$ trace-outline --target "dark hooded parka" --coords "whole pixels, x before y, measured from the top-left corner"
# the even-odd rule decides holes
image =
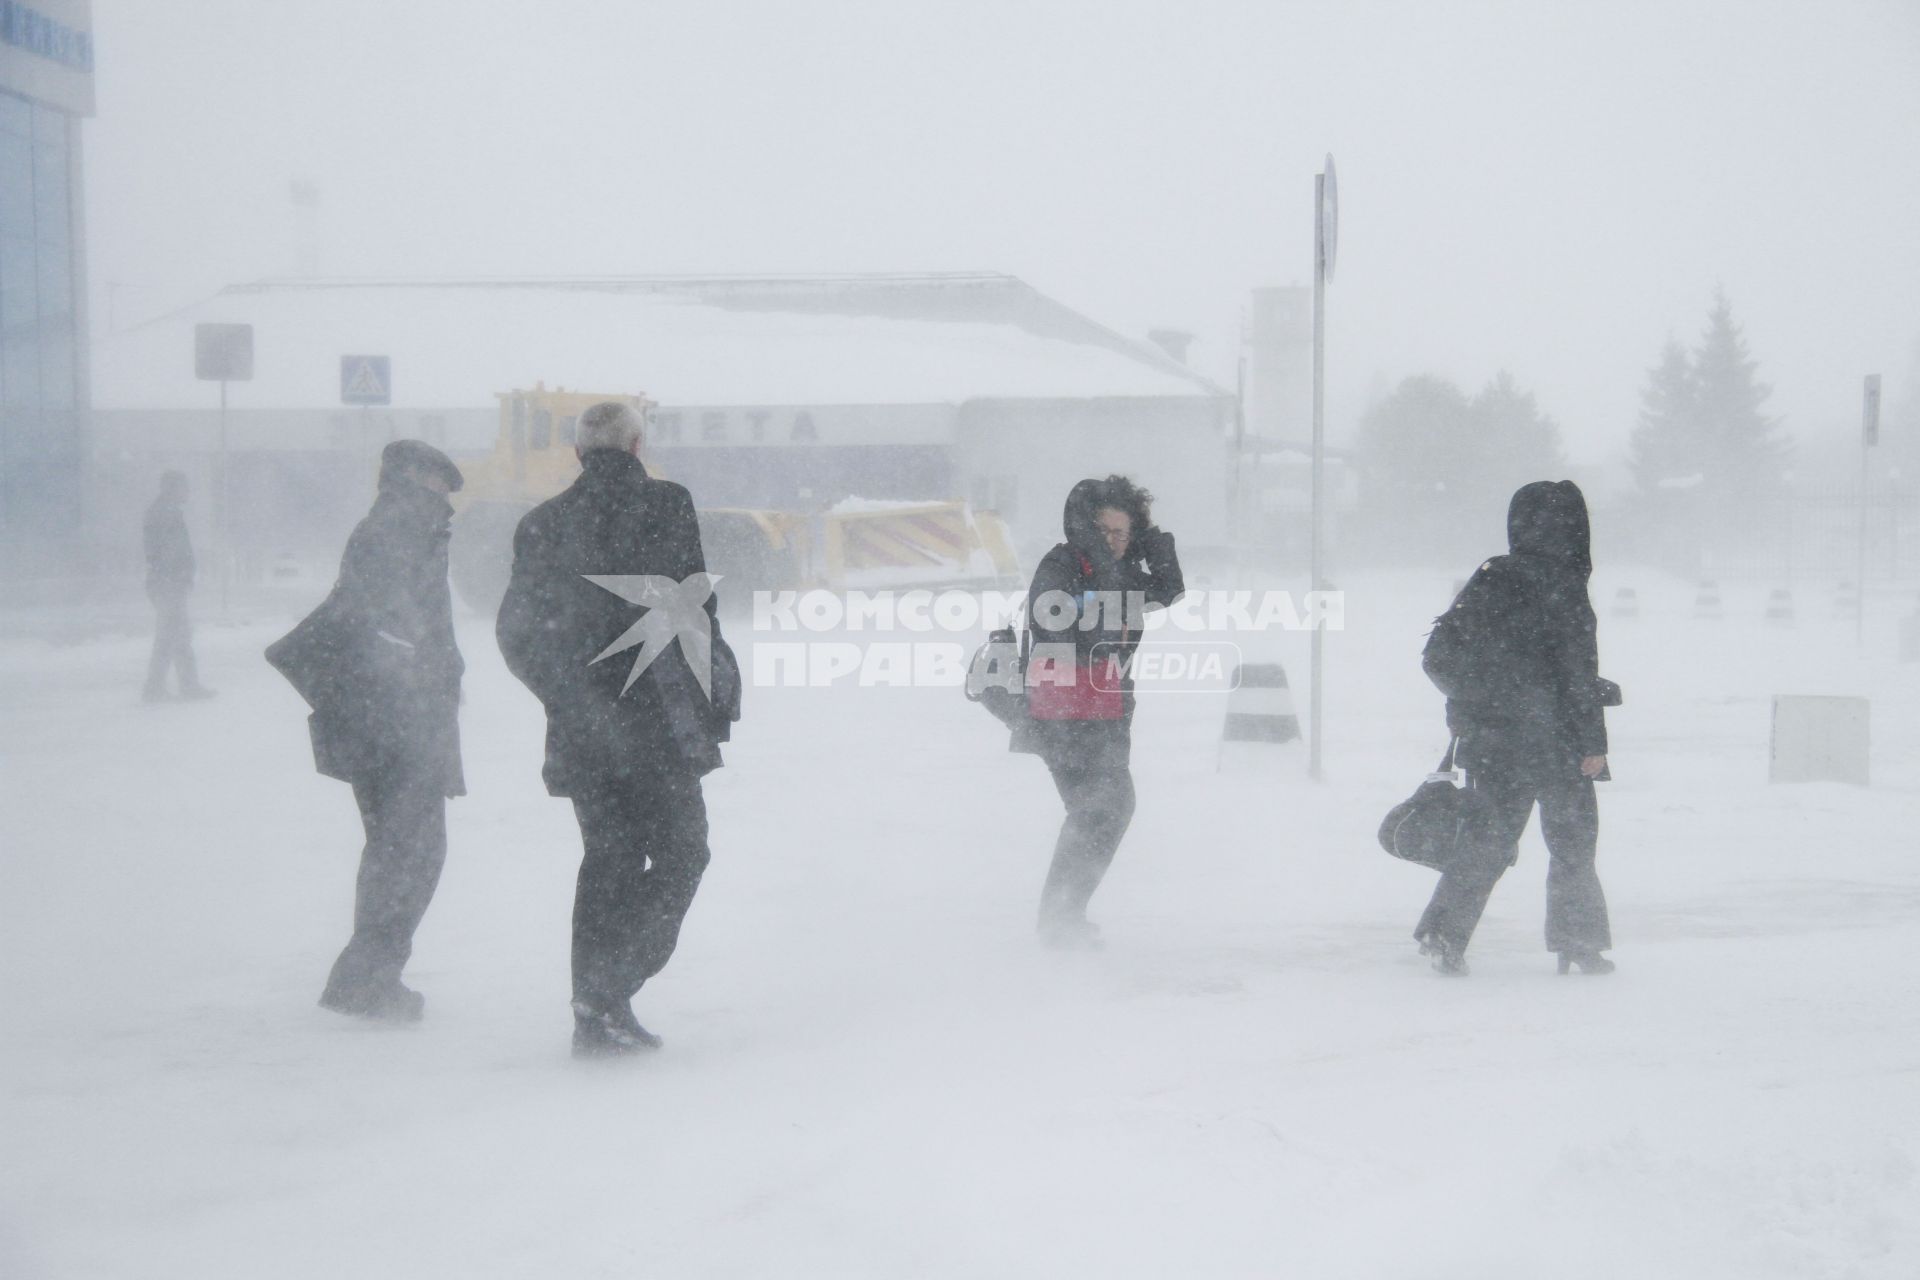
[[[1026,600],[1025,620],[1033,648],[1070,646],[1080,667],[1091,665],[1097,654],[1129,657],[1141,640],[1142,622],[1134,603],[1149,609],[1170,606],[1184,593],[1184,582],[1172,535],[1153,526],[1135,530],[1124,558],[1113,557],[1095,520],[1104,505],[1102,480],[1086,479],[1074,485],[1062,510],[1065,540],[1049,550],[1036,568]],[[1130,666],[1122,666],[1123,716],[1117,720],[1024,720],[1016,723],[1010,747],[1071,768],[1126,767],[1130,760],[1130,729],[1134,706]],[[1046,609],[1048,602],[1071,601],[1071,612]]]
[[[1451,610],[1473,617],[1476,637],[1463,687],[1448,699],[1449,726],[1466,738],[1528,746],[1531,765],[1549,776],[1578,776],[1581,758],[1606,755],[1607,743],[1597,658],[1596,619],[1587,588],[1592,569],[1588,515],[1583,496],[1571,481],[1543,482],[1523,486],[1512,498],[1508,518],[1509,554],[1488,560],[1472,576]]]
[[[1461,865],[1444,875],[1415,936],[1436,933],[1463,952],[1499,875],[1517,858],[1517,844],[1536,802],[1550,854],[1546,943],[1551,951],[1598,952],[1611,945],[1605,901],[1594,867],[1598,821],[1593,779],[1582,773],[1582,760],[1608,754],[1604,713],[1609,685],[1598,676],[1596,617],[1587,590],[1592,568],[1588,512],[1582,493],[1571,480],[1523,485],[1512,497],[1508,517],[1509,553],[1480,565],[1448,612],[1465,622],[1462,670],[1448,688],[1447,717],[1471,783],[1491,796],[1493,818]]]
[[[266,652],[268,659],[309,703],[312,745],[318,772],[351,783],[366,835],[356,884],[354,933],[333,967],[320,1003],[341,1013],[378,1018],[418,1019],[424,1001],[399,982],[415,933],[433,897],[446,856],[445,800],[465,793],[457,720],[464,664],[455,641],[447,570],[451,507],[445,494],[461,487],[461,473],[446,455],[420,441],[401,440],[385,447],[376,501],[347,541],[336,586],[318,608]]]
[[[1126,660],[1140,641],[1144,609],[1168,606],[1185,592],[1173,536],[1151,525],[1133,529],[1125,555],[1115,558],[1095,520],[1100,509],[1119,506],[1103,481],[1088,479],[1073,486],[1063,510],[1064,541],[1049,550],[1035,570],[1024,610],[1033,654],[1071,652],[1079,680],[1086,680],[1092,664],[1111,655]],[[1134,698],[1129,665],[1122,667],[1120,714],[1111,719],[1022,719],[1015,722],[1010,748],[1041,756],[1067,809],[1040,902],[1039,929],[1052,942],[1084,941],[1089,929],[1084,915],[1129,825],[1136,800],[1129,762]]]

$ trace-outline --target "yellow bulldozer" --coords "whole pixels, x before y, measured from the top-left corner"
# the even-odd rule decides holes
[[[971,510],[964,501],[849,500],[819,512],[697,506],[700,494],[694,494],[708,568],[739,590],[821,587],[832,590],[918,586],[1004,586],[1018,581],[1019,569],[1008,529],[997,513]],[[647,415],[655,403],[642,394],[588,394],[536,384],[532,390],[499,393],[500,425],[492,453],[461,465],[465,485],[456,496],[450,560],[453,584],[467,604],[484,613],[496,611],[510,577],[513,531],[527,510],[566,489],[580,473],[574,434],[579,416],[589,405],[610,400],[624,402]],[[649,460],[652,474],[664,473]]]

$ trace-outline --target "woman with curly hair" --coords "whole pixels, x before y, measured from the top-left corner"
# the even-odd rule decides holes
[[[1099,928],[1086,919],[1086,909],[1130,823],[1136,797],[1130,770],[1131,723],[1134,707],[1129,658],[1141,635],[1144,610],[1173,604],[1185,590],[1172,536],[1151,524],[1151,494],[1124,476],[1079,481],[1067,497],[1063,520],[1065,540],[1046,553],[1033,576],[1025,608],[1033,645],[1028,678],[1028,715],[1015,724],[1012,749],[1041,756],[1067,809],[1039,905],[1039,934],[1049,946],[1086,948],[1099,946]]]

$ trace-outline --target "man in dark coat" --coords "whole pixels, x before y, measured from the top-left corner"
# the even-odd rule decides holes
[[[465,793],[457,720],[464,664],[455,642],[448,576],[449,494],[462,486],[460,471],[445,454],[421,442],[401,439],[383,450],[377,500],[348,540],[337,584],[323,603],[266,654],[313,709],[309,722],[317,771],[352,785],[366,834],[356,887],[353,936],[334,965],[319,1003],[342,1014],[412,1022],[422,1017],[425,999],[400,981],[417,930],[437,886],[446,854],[445,800]]]
[[[156,627],[144,692],[146,701],[162,701],[166,696],[166,676],[169,669],[175,670],[179,696],[192,699],[211,697],[213,692],[200,684],[192,644],[192,628],[187,603],[193,589],[196,563],[183,511],[189,487],[185,474],[171,469],[162,475],[158,494],[146,513],[143,530],[147,592],[156,612]]]
[[[701,777],[722,764],[719,748],[739,714],[740,674],[722,638],[691,496],[683,486],[649,477],[638,457],[642,422],[635,409],[608,401],[584,411],[577,426],[582,474],[569,489],[526,514],[516,531],[512,578],[498,616],[496,635],[509,668],[542,701],[548,721],[544,778],[550,794],[572,800],[584,843],[573,914],[572,969],[575,1056],[622,1054],[658,1047],[661,1041],[637,1021],[630,1001],[669,960],[709,859],[708,828]]]
[[[1619,702],[1618,688],[1598,676],[1595,614],[1589,599],[1590,529],[1584,497],[1572,481],[1526,484],[1512,498],[1508,518],[1510,553],[1483,563],[1436,625],[1424,665],[1448,697],[1447,714],[1470,784],[1488,798],[1484,828],[1464,843],[1462,858],[1445,872],[1414,934],[1443,973],[1465,974],[1465,950],[1497,880],[1518,857],[1517,843],[1537,802],[1549,856],[1545,944],[1559,955],[1561,973],[1576,964],[1586,973],[1608,973],[1614,965],[1601,954],[1612,945],[1605,898],[1595,869],[1598,821],[1595,781],[1608,779],[1604,707]]]
[[[1173,604],[1185,591],[1173,536],[1150,523],[1151,495],[1121,476],[1080,481],[1068,495],[1063,514],[1064,541],[1050,550],[1036,568],[1025,606],[1032,647],[1029,669],[1028,718],[1015,720],[1011,749],[1041,756],[1066,808],[1039,906],[1038,931],[1048,945],[1071,948],[1097,947],[1100,933],[1085,913],[1130,824],[1136,799],[1130,768],[1131,723],[1135,707],[1128,658],[1141,639],[1145,610]],[[1051,692],[1031,687],[1044,680],[1065,686]],[[1119,696],[1094,697],[1103,687]],[[1119,662],[1117,681],[1107,659]]]

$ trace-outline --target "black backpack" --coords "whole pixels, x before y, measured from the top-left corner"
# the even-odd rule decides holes
[[[1501,613],[1513,605],[1506,576],[1497,574],[1494,561],[1485,562],[1476,570],[1445,613],[1436,618],[1422,653],[1422,668],[1437,689],[1449,699],[1470,702],[1482,700],[1489,691],[1487,686],[1507,668],[1508,629]]]

